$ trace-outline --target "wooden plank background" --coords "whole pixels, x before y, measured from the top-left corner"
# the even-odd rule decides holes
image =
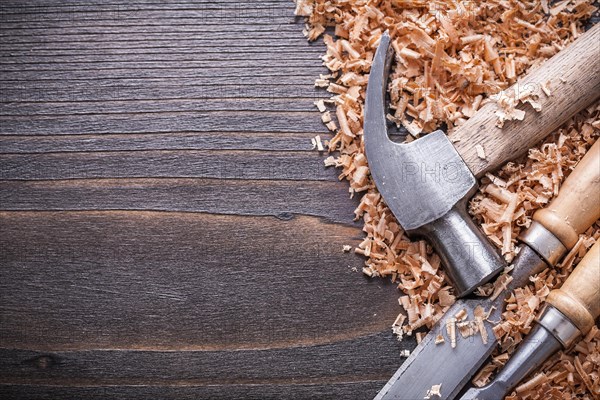
[[[391,334],[390,326],[399,311],[397,288],[383,281],[366,279],[360,272],[363,261],[359,256],[341,251],[344,244],[356,245],[361,239],[360,224],[351,220],[358,199],[349,199],[347,184],[338,182],[337,171],[323,168],[324,155],[311,150],[311,137],[327,134],[312,102],[328,94],[313,86],[314,79],[326,71],[321,65],[322,43],[309,44],[302,35],[303,21],[294,17],[292,0],[244,1],[177,0],[172,2],[155,1],[3,0],[0,11],[0,398],[46,399],[163,398],[306,398],[365,399],[373,396],[400,364],[400,349],[415,346],[409,338],[400,345]]]

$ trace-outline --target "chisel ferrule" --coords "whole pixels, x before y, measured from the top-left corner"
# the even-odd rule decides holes
[[[544,227],[540,222],[533,221],[531,226],[518,238],[525,243],[535,251],[551,266],[555,265],[567,251],[567,249],[563,243],[551,232]]]
[[[581,334],[579,330],[564,314],[554,307],[550,305],[546,305],[537,321],[539,325],[543,326],[548,331],[566,348],[570,347]]]

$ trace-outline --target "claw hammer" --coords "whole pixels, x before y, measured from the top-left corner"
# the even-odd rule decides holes
[[[488,102],[470,119],[447,136],[439,130],[406,144],[395,143],[388,138],[385,101],[388,75],[393,55],[390,35],[386,32],[382,36],[372,64],[366,95],[364,131],[365,150],[373,180],[386,203],[408,235],[426,237],[442,259],[447,277],[461,297],[493,278],[506,264],[495,248],[475,225],[466,211],[466,204],[477,189],[477,179],[511,159],[522,155],[577,112],[588,106],[600,97],[600,26],[596,25],[557,54],[534,69],[508,89],[507,93],[517,93],[527,90],[537,92],[537,101],[541,106],[541,111],[535,111],[528,105],[520,105],[526,112],[524,121],[508,121],[502,129],[496,125],[499,106],[496,102]],[[566,240],[549,224],[546,229],[560,240]],[[485,159],[478,157],[477,146],[482,146],[486,155]]]

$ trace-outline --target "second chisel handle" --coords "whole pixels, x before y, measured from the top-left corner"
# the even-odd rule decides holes
[[[541,224],[559,239],[567,249],[572,248],[578,240],[578,236],[582,233],[600,217],[600,139],[596,142],[579,163],[575,169],[563,184],[557,197],[546,208],[539,210],[534,214],[533,219]]]
[[[549,295],[546,301],[564,314],[581,332],[584,336],[595,324],[595,320],[600,314],[600,241],[597,241],[588,252],[571,274],[560,289],[553,290]]]

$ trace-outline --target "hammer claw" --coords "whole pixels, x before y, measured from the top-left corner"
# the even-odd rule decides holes
[[[370,122],[365,124],[365,129],[369,130],[364,136],[365,143],[369,143],[368,147],[372,148],[382,149],[394,143],[389,139],[387,130],[386,111],[385,101],[386,97],[387,82],[393,54],[389,33],[386,31],[382,36],[371,67],[365,105],[365,120]]]

